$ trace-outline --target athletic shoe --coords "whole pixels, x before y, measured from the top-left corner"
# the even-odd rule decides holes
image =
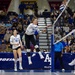
[[[14,64],[14,71],[17,71],[17,64]]]
[[[30,61],[29,64],[30,65],[33,63]]]
[[[75,59],[68,64],[71,66],[75,65]]]
[[[66,70],[63,68],[62,71],[63,72]]]
[[[73,73],[75,74],[75,70]]]
[[[19,69],[22,70],[23,70],[22,66],[20,66]]]
[[[17,71],[17,68],[15,66],[14,71]]]

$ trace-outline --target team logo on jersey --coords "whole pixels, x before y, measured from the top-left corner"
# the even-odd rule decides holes
[[[20,40],[17,38],[14,39],[16,43],[17,42]]]

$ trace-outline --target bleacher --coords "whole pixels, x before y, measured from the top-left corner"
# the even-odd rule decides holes
[[[50,45],[51,40],[50,42],[51,38],[50,38],[52,31],[52,26],[50,26],[50,27],[45,29],[47,30],[46,33],[42,33],[44,34],[40,33],[39,36],[39,43],[40,49],[50,51],[51,48]],[[47,25],[52,25],[50,18],[46,18],[42,17],[43,18],[39,17],[38,20],[38,27],[41,29],[39,30],[43,30]]]

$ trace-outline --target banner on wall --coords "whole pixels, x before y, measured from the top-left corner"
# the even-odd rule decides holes
[[[34,1],[27,0],[29,1],[22,0],[21,2],[23,2],[25,6],[24,5],[25,9],[33,9],[35,6],[36,1],[32,0]]]
[[[33,58],[32,54],[34,53],[31,53],[31,57],[33,64],[31,65],[28,64],[28,61],[26,53],[22,53],[22,60],[23,68],[26,69],[43,69],[48,70],[52,69],[52,65],[53,67],[52,63],[54,62],[51,62],[52,56],[51,58],[51,53],[43,53],[44,57],[44,59],[40,59],[39,55],[38,54],[37,52],[36,54]],[[0,53],[0,69],[13,69],[14,67],[14,62],[13,53]],[[67,64],[69,63],[75,58],[75,54],[73,53],[74,54],[68,53],[64,54],[63,54],[64,68],[67,70],[72,70],[73,69],[73,65],[72,67]],[[61,66],[59,61],[57,61],[56,64],[56,66],[54,66],[58,69],[61,69]],[[19,67],[19,62],[17,63],[18,65],[18,69]]]
[[[31,65],[28,64],[28,61],[26,53],[22,53],[22,58],[23,62],[22,60],[23,66],[23,68],[26,69],[51,69],[51,58],[50,53],[43,53],[44,57],[45,58],[41,60],[37,52],[36,54],[33,58],[32,56],[32,60],[33,64]],[[14,67],[14,61],[13,54],[11,53],[0,53],[0,69],[13,69]],[[32,52],[31,56],[33,54]]]

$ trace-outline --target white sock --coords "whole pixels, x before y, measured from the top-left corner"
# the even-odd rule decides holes
[[[19,57],[19,66],[22,67],[22,57]]]
[[[19,61],[19,66],[22,67],[22,63],[20,62]]]
[[[17,63],[15,63],[14,68],[17,68]]]
[[[19,62],[19,69],[22,70],[23,69],[22,64],[23,63]]]
[[[14,60],[14,67],[17,68],[17,60]]]
[[[45,58],[44,57],[40,51],[38,53],[41,59]]]
[[[29,55],[28,60],[29,64],[32,64],[31,57]]]

